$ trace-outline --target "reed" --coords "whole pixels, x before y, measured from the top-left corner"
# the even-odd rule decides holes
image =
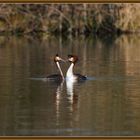
[[[82,3],[84,4],[0,4],[0,33],[21,34],[37,33],[58,34],[71,34],[76,36],[82,34],[102,34],[111,33],[115,34],[124,33],[138,33],[140,30],[140,4],[123,3],[117,4],[88,4]]]

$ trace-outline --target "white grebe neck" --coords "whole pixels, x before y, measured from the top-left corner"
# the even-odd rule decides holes
[[[66,79],[69,80],[75,80],[76,78],[74,75],[73,71],[74,63],[71,63],[71,64],[67,71],[66,75]]]
[[[60,62],[56,62],[56,64],[58,68],[63,79],[64,79],[64,76],[59,63]]]

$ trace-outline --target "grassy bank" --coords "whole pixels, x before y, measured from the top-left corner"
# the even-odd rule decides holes
[[[135,33],[140,31],[140,4],[130,4],[124,3],[126,4],[120,3],[122,4],[0,4],[0,34],[30,34],[35,33],[58,34],[70,34],[74,35],[85,34],[96,34],[117,33],[115,34],[124,33]]]

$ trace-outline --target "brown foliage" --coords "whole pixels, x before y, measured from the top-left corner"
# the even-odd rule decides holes
[[[138,32],[140,27],[139,21],[140,19],[140,11],[139,13],[140,4],[126,4],[128,3],[122,4],[124,3],[118,4],[86,4],[82,3],[84,4],[0,4],[0,32],[24,33],[40,32],[53,33],[72,33],[76,35],[76,34],[95,33],[102,33],[106,32],[115,33],[119,31],[126,32]]]

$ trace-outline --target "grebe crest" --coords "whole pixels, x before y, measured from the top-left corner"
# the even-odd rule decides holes
[[[61,57],[60,58],[58,54],[56,54],[54,58],[54,62],[56,62],[54,63],[64,61]]]
[[[78,61],[78,57],[75,55],[68,55],[68,61],[74,64]]]

